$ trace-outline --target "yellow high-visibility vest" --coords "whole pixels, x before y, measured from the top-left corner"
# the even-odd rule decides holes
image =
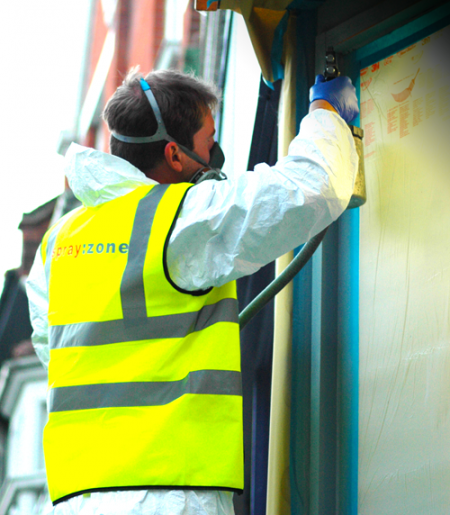
[[[189,184],[140,186],[128,194],[95,207],[81,207],[62,218],[44,237],[42,250],[49,291],[49,419],[44,431],[44,450],[50,497],[54,503],[80,493],[105,489],[150,488],[184,488],[243,489],[243,437],[238,312],[235,282],[205,291],[186,292],[177,287],[170,278],[166,262],[167,245]]]

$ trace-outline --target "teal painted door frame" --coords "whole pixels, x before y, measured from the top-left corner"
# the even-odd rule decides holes
[[[358,515],[358,456],[359,310],[359,209],[345,212],[338,222],[331,226],[323,243],[316,252],[312,260],[294,281],[291,438],[291,499],[292,515]],[[351,77],[359,93],[359,73],[361,69],[425,37],[450,23],[450,4],[446,3],[425,14],[417,16],[417,9],[430,10],[430,4],[418,3],[413,14],[401,13],[389,21],[391,30],[388,35],[378,36],[386,33],[387,22],[380,23],[378,35],[376,26],[367,31],[366,40],[360,38],[356,49],[348,48],[348,43],[332,40],[337,31],[317,37],[316,53],[332,43],[338,52],[344,50],[340,63],[342,72]],[[298,97],[307,95],[308,88],[304,79],[297,89]],[[347,29],[357,34],[363,28],[354,26]],[[414,17],[411,22],[406,16]]]

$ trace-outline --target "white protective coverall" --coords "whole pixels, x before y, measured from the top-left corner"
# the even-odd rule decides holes
[[[254,173],[242,173],[233,180],[203,182],[189,190],[169,242],[167,259],[171,277],[177,285],[186,290],[195,290],[222,285],[227,282],[255,272],[266,264],[308,240],[338,218],[345,209],[351,196],[358,165],[358,160],[352,135],[343,119],[333,112],[317,109],[302,120],[299,134],[291,143],[288,156],[280,160],[273,167],[263,164],[256,165]],[[48,509],[46,513],[57,515],[144,515],[230,515],[234,514],[231,492],[177,490],[101,492],[77,496]],[[140,185],[156,184],[127,161],[98,151],[73,144],[66,155],[65,171],[75,196],[86,206],[95,206],[126,194]],[[33,329],[33,342],[38,356],[47,368],[49,360],[47,311],[48,307],[47,287],[40,251],[38,251],[27,285]]]

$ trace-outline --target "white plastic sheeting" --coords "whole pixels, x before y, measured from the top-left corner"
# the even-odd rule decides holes
[[[361,125],[365,130],[365,159],[368,203],[361,209],[360,272],[360,398],[358,515],[444,515],[450,511],[450,173],[449,169],[450,123],[450,77],[448,53],[450,38],[450,26],[361,72]]]

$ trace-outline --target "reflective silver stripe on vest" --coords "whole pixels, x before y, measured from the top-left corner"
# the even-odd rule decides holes
[[[138,319],[147,317],[143,274],[149,239],[154,218],[158,204],[170,185],[155,185],[148,194],[139,201],[135,216],[130,239],[127,264],[123,275],[120,289],[121,293],[122,306],[124,319]]]
[[[168,404],[186,394],[242,395],[241,380],[241,372],[225,370],[201,370],[190,372],[184,379],[177,381],[116,383],[84,385],[51,388],[49,395],[49,412],[56,412],[91,409],[156,406]]]
[[[140,319],[131,325],[120,319],[116,320],[100,322],[92,322],[54,326],[50,326],[50,349],[66,347],[91,346],[153,339],[182,338],[193,332],[199,331],[219,322],[231,322],[238,323],[238,303],[236,299],[226,298],[214,304],[204,306],[200,311]]]

